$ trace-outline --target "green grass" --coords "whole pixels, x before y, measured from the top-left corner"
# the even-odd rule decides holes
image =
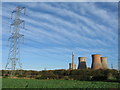
[[[112,82],[98,82],[88,81],[84,81],[68,80],[44,80],[28,79],[15,79],[7,78],[3,78],[2,81],[2,87],[5,88],[26,88],[24,87],[29,88],[118,88],[118,83]]]

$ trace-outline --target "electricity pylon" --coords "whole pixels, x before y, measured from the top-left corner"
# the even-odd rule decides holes
[[[21,15],[24,10],[24,14],[25,16],[26,8],[24,7],[16,7],[15,10],[14,9],[11,15],[11,19],[13,19],[13,23],[9,26],[11,27],[10,30],[10,34],[11,34],[8,40],[9,42],[9,48],[10,46],[9,50],[8,59],[5,69],[7,69],[11,70],[11,75],[14,76],[15,74],[15,70],[21,70],[22,68],[22,64],[20,62],[20,46],[21,40],[25,39],[24,38],[24,35],[19,33],[21,32],[20,31],[21,25],[24,30],[25,28],[25,21],[21,19],[20,18]]]

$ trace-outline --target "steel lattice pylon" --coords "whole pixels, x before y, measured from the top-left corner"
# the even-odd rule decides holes
[[[25,14],[26,8],[24,7],[16,7],[15,10],[14,9],[11,15],[11,19],[14,19],[13,22],[10,26],[11,28],[10,32],[11,34],[8,40],[9,42],[9,48],[10,46],[9,50],[8,59],[5,69],[10,69],[11,71],[11,72],[12,77],[15,73],[15,70],[21,70],[22,68],[20,61],[20,44],[21,40],[25,39],[24,38],[24,35],[20,34],[20,31],[19,33],[21,25],[24,30],[25,26],[25,21],[21,19],[20,18],[20,14],[21,16],[23,9],[24,11],[24,16]],[[14,18],[13,17],[14,14]]]

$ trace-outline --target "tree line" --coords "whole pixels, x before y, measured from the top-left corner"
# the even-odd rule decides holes
[[[74,80],[89,81],[120,81],[120,74],[118,70],[112,69],[104,69],[106,70],[102,69],[95,70],[91,69],[84,69],[68,70],[61,69],[59,70],[45,70],[41,71],[25,70],[16,70],[14,76],[20,78],[24,78],[22,77],[26,78],[41,79],[57,79],[70,80]],[[4,77],[2,78],[7,78],[11,76],[11,70],[1,70],[2,74],[0,75]]]

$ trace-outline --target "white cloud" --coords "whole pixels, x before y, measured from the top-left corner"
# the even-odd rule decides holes
[[[96,44],[100,43],[99,44],[107,46],[108,44],[99,39],[97,40],[92,39],[89,37],[86,36],[89,35],[95,38],[99,37],[97,36],[105,37],[105,39],[115,43],[115,42],[111,36],[116,36],[116,35],[113,30],[110,29],[110,28],[103,25],[98,24],[88,18],[85,17],[77,14],[71,11],[59,8],[56,8],[52,7],[49,5],[41,3],[41,7],[48,9],[48,7],[50,11],[55,13],[55,12],[59,14],[65,16],[63,15],[70,17],[70,18],[75,20],[76,22],[77,23],[72,23],[63,19],[60,18],[54,15],[49,14],[45,13],[37,12],[28,9],[28,15],[30,15],[29,18],[24,18],[27,24],[27,22],[32,24],[35,25],[43,27],[50,29],[50,32],[41,29],[40,30],[37,28],[30,26],[28,26],[28,32],[29,34],[25,34],[28,36],[29,35],[29,38],[31,38],[35,37],[34,40],[36,39],[36,41],[40,39],[39,36],[39,35],[42,36],[50,37],[49,39],[60,44],[64,43],[65,42],[69,39],[77,43],[82,40],[83,41],[89,44],[89,42],[96,42]],[[40,19],[45,19],[52,23],[50,23],[39,21],[38,21]],[[81,23],[80,20],[82,20],[85,24]],[[37,20],[32,19],[33,17],[37,19],[39,19]],[[93,28],[93,30],[88,28],[90,27]],[[84,32],[87,35],[85,36],[84,37]],[[89,27],[88,27],[84,25],[87,24]],[[73,29],[72,31],[68,29]],[[51,33],[51,31],[52,31],[54,32]],[[68,39],[64,38],[67,37]],[[81,39],[81,40],[79,39],[80,37]],[[64,15],[62,14],[65,13]],[[63,28],[66,27],[68,28]],[[106,35],[107,33],[107,37]],[[33,14],[34,13],[36,14]],[[29,32],[30,31],[32,32]]]

